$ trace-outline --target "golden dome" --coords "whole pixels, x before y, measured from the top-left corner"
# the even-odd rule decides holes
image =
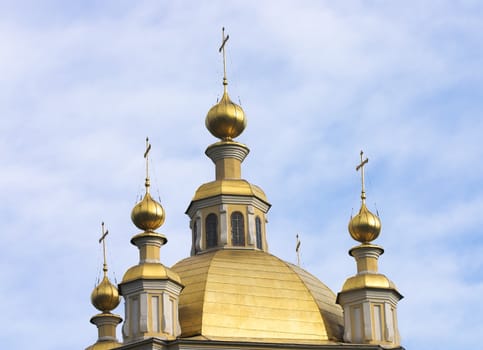
[[[268,200],[263,190],[259,187],[248,182],[248,181],[241,179],[226,179],[224,180],[218,180],[203,184],[196,191],[192,201],[194,201],[219,195],[231,195],[250,196],[254,196],[258,198],[264,202],[268,203]]]
[[[247,121],[243,109],[238,105],[231,101],[225,88],[224,94],[219,102],[210,109],[206,117],[205,124],[212,135],[223,140],[230,140],[240,135],[246,127]]]
[[[354,276],[347,279],[342,288],[342,292],[359,289],[367,288],[384,289],[390,289],[397,290],[395,284],[391,281],[383,274],[374,274],[368,273],[366,274],[359,274]]]
[[[149,192],[146,192],[145,196],[140,202],[136,204],[131,213],[131,218],[134,224],[140,229],[147,231],[151,231],[155,230],[160,227],[164,223],[165,219],[165,215],[164,210],[160,203],[156,201],[150,196]]]
[[[181,285],[181,280],[177,273],[174,272],[160,263],[143,263],[132,267],[127,270],[123,277],[122,283],[127,283],[127,282],[139,279],[154,279],[158,280],[169,279]]]
[[[105,275],[102,281],[94,289],[91,295],[91,301],[94,306],[100,311],[104,313],[108,313],[117,307],[120,301],[119,293],[116,287],[111,283],[106,275]]]
[[[362,243],[368,243],[376,239],[380,233],[381,227],[381,223],[379,217],[371,213],[367,208],[363,200],[359,213],[350,220],[348,227],[350,234],[353,239],[358,241]]]
[[[257,342],[268,342],[283,343],[289,341],[303,343],[326,343],[342,341],[343,320],[341,307],[335,303],[336,297],[333,292],[316,278],[304,270],[263,251],[226,249],[194,256],[178,262],[172,269],[179,274],[185,287],[180,296],[179,309],[182,337],[194,337],[198,336],[211,340],[239,340]]]

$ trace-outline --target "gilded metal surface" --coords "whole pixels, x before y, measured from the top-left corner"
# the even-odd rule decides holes
[[[256,197],[265,202],[268,203],[267,197],[261,188],[255,185],[251,184],[247,181],[242,179],[226,179],[224,180],[218,180],[201,185],[197,190],[192,200],[193,201],[199,200],[219,195],[231,195],[252,196]]]
[[[94,306],[99,310],[105,313],[109,312],[117,307],[120,301],[119,293],[116,287],[111,283],[105,274],[100,284],[95,287],[91,295],[91,301]]]
[[[103,244],[103,278],[101,282],[96,286],[91,294],[91,301],[94,306],[100,311],[104,313],[108,313],[117,307],[120,301],[119,293],[116,287],[109,280],[107,275],[108,269],[106,255],[106,246],[105,242],[108,232],[104,226],[104,221],[101,225],[102,229],[102,235],[98,242]]]
[[[131,213],[131,218],[134,224],[139,228],[143,230],[155,230],[163,224],[165,220],[165,215],[163,207],[156,201],[150,196],[149,192],[146,192],[145,196],[140,202],[136,204]]]
[[[225,87],[224,94],[219,102],[210,109],[206,117],[205,124],[210,133],[216,137],[221,139],[230,140],[240,135],[246,127],[247,121],[243,109],[229,98],[228,92]]]
[[[151,145],[148,138],[146,138],[146,149],[144,153],[144,157],[146,160],[146,173],[145,186],[146,192],[142,200],[136,204],[131,213],[131,218],[136,227],[146,231],[153,231],[162,226],[165,220],[165,213],[163,208],[160,203],[159,203],[152,198],[149,191],[150,187],[149,168],[149,153],[151,149]]]
[[[333,292],[309,273],[270,254],[254,250],[220,250],[187,258],[176,264],[172,269],[179,274],[185,287],[180,296],[179,308],[182,337],[202,336],[212,340],[232,339],[237,340],[281,342],[292,340],[299,343],[324,342],[341,339],[342,311],[335,303],[335,296]]]
[[[344,284],[341,292],[358,289],[369,288],[386,289],[390,289],[397,290],[395,284],[391,281],[384,275],[380,274],[373,274],[367,273],[369,274],[359,274],[355,276],[348,278]]]
[[[169,279],[178,283],[181,284],[181,280],[177,273],[170,270],[163,265],[159,263],[144,263],[132,267],[127,270],[123,277],[122,283],[124,283],[135,280],[140,279]]]
[[[358,241],[362,243],[368,243],[376,239],[379,235],[381,228],[381,224],[380,219],[369,211],[364,203],[362,203],[359,213],[350,220],[348,227],[350,234],[353,239]]]

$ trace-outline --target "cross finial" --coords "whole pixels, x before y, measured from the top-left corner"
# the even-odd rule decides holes
[[[101,225],[102,229],[102,234],[100,240],[99,238],[99,243],[102,243],[103,245],[103,266],[104,276],[108,275],[107,274],[108,269],[107,269],[106,250],[105,239],[108,233],[108,230],[105,230],[104,222],[103,221]]]
[[[149,143],[149,139],[150,138],[146,137],[146,149],[144,155],[145,160],[146,158],[146,178],[145,185],[147,194],[149,191],[150,184],[149,173],[149,161],[148,156],[149,152],[151,149],[151,144]]]
[[[357,171],[361,170],[361,177],[362,183],[361,198],[363,203],[365,203],[366,196],[365,191],[364,172],[364,165],[368,163],[368,158],[366,157],[367,158],[363,160],[363,152],[361,149],[360,153],[360,157],[361,161],[359,165],[357,165],[356,170]]]
[[[227,81],[226,72],[226,60],[225,45],[229,38],[229,36],[228,34],[225,38],[225,29],[226,28],[222,27],[222,43],[218,51],[223,53],[223,67],[224,71],[223,84],[225,87],[226,90]]]
[[[297,261],[297,265],[300,266],[300,251],[301,241],[299,240],[299,236],[300,235],[296,234],[296,247]]]

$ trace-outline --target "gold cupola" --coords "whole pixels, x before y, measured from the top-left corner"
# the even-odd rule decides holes
[[[147,161],[146,164],[145,194],[141,201],[136,204],[132,210],[131,215],[131,219],[135,226],[144,231],[153,231],[162,226],[165,220],[165,213],[162,205],[152,198],[149,189],[150,189],[149,166]],[[146,139],[147,147],[145,153],[145,157],[146,159],[151,147],[148,139]]]
[[[96,286],[91,295],[91,301],[94,307],[103,313],[107,313],[114,309],[119,305],[120,299],[119,294],[117,289],[109,280],[107,276],[107,270],[104,270],[104,276],[101,282]]]
[[[146,190],[145,194],[142,200],[136,204],[132,210],[131,215],[132,222],[136,225],[135,226],[142,230],[149,231],[153,231],[157,229],[162,226],[165,220],[165,213],[163,208],[161,204],[152,198],[149,191],[150,186],[150,182],[149,178],[146,178],[145,186]]]
[[[242,108],[231,100],[228,94],[227,88],[226,65],[225,45],[230,36],[225,36],[223,27],[222,34],[222,43],[219,49],[219,52],[223,52],[224,74],[223,80],[224,92],[220,101],[209,110],[205,120],[205,125],[212,135],[222,140],[229,141],[235,138],[241,134],[247,125],[247,120],[244,112]]]
[[[109,232],[104,230],[104,223],[102,223],[102,235],[98,242],[103,244],[103,257],[104,255],[103,272],[104,275],[102,280],[94,289],[91,295],[91,301],[94,307],[102,312],[96,315],[91,318],[90,322],[94,324],[98,327],[98,338],[97,342],[85,349],[88,350],[103,350],[114,349],[122,344],[117,341],[116,334],[116,328],[118,324],[122,322],[122,318],[110,312],[120,304],[120,298],[118,290],[110,281],[107,275],[108,271],[106,259],[106,254],[105,239],[108,233]]]

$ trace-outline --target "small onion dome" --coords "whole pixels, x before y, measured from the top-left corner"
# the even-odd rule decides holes
[[[381,223],[379,217],[373,214],[369,211],[364,203],[362,203],[359,213],[354,217],[350,220],[348,228],[351,236],[353,239],[362,243],[369,243],[377,238],[380,232],[381,228]]]
[[[157,229],[164,223],[165,219],[165,215],[164,210],[160,203],[159,203],[152,198],[148,192],[147,192],[144,197],[140,202],[136,204],[131,213],[131,218],[136,227],[143,230],[148,231],[152,231]]]
[[[109,280],[105,275],[100,284],[96,286],[91,295],[91,301],[94,306],[100,311],[104,313],[108,313],[112,310],[116,308],[120,302],[119,293],[117,289]]]
[[[247,121],[243,109],[238,105],[231,101],[226,90],[225,91],[220,101],[210,109],[206,117],[205,124],[210,133],[216,137],[223,140],[230,140],[240,135],[246,127]]]

